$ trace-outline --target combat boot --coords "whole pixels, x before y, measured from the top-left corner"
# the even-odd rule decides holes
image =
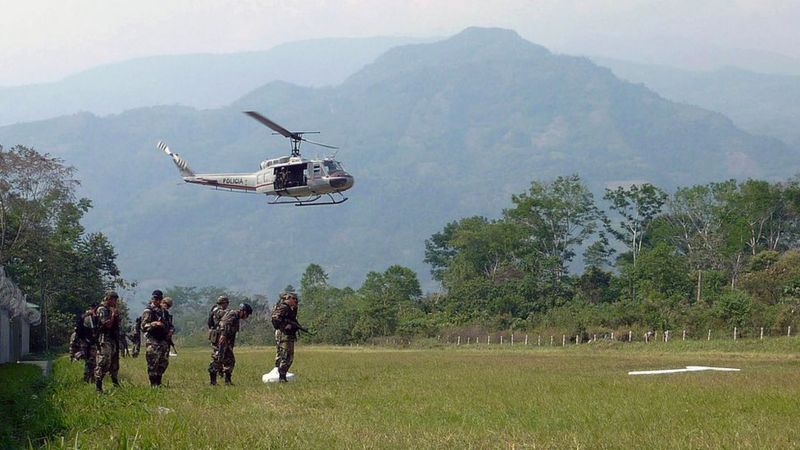
[[[157,377],[152,375],[148,377],[150,378],[149,379],[151,387],[156,387],[158,386],[157,381]]]
[[[225,378],[225,385],[229,386],[233,386],[232,379],[231,381],[232,374],[230,373],[226,373],[224,374]]]
[[[215,372],[209,372],[210,380],[210,385],[214,386],[217,385],[217,373]]]
[[[102,380],[95,380],[96,391],[98,394],[102,394],[103,392],[103,387]]]
[[[113,386],[117,388],[121,387],[119,381],[117,377],[112,377],[112,382]]]
[[[279,382],[288,382],[286,375],[286,373],[279,373]]]

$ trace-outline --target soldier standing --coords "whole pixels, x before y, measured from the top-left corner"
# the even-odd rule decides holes
[[[303,329],[296,319],[298,306],[298,297],[296,293],[291,292],[281,295],[282,299],[274,308],[272,312],[271,319],[276,331],[275,332],[277,350],[276,359],[276,367],[278,367],[279,377],[279,382],[287,382],[286,375],[293,362],[294,348],[296,340],[296,335],[299,330]]]
[[[218,341],[220,334],[220,329],[219,327],[221,320],[225,314],[229,304],[229,298],[225,295],[221,295],[214,306],[209,313],[208,321],[209,335],[209,341],[211,342],[212,350],[211,361],[208,368],[211,385],[216,385],[218,375],[222,375],[222,365],[219,358],[219,350]]]
[[[173,340],[174,326],[173,317],[169,311],[173,305],[173,301],[171,297],[164,297],[162,300],[161,305],[164,315],[164,322],[167,329],[170,330],[167,334],[167,340],[170,347],[174,349],[175,348]],[[167,356],[171,356],[170,355],[168,350]]]
[[[163,298],[163,294],[159,289],[152,292],[151,301],[145,309],[141,318],[141,330],[146,334],[146,354],[147,368],[149,380],[152,387],[160,386],[163,374],[167,368],[169,363],[168,359],[169,347],[168,338],[173,330],[169,328],[161,304]]]
[[[97,330],[97,351],[95,373],[95,379],[96,389],[99,394],[103,392],[102,384],[105,373],[109,373],[111,377],[113,385],[119,387],[118,375],[119,367],[119,344],[120,322],[117,306],[118,294],[113,291],[108,291],[104,297],[101,304],[96,310]]]
[[[239,332],[240,319],[247,319],[252,313],[252,307],[246,303],[242,303],[237,310],[233,310],[227,311],[220,322],[220,336],[218,341],[219,351],[219,361],[221,365],[221,369],[224,376],[226,385],[232,385],[231,375],[235,365],[235,358],[233,350],[235,343],[236,334]]]
[[[98,306],[98,303],[92,303],[82,316],[76,328],[77,339],[81,346],[80,351],[84,360],[84,376],[83,378],[86,383],[91,383],[95,378],[94,374],[96,365],[97,351],[97,333],[98,327],[96,311]]]

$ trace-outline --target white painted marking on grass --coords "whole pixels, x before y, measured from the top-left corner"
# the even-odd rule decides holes
[[[734,368],[711,367],[705,366],[686,366],[686,368],[676,369],[649,370],[643,371],[632,371],[627,373],[630,375],[643,375],[664,374],[681,373],[688,372],[711,371],[737,372],[742,369]]]

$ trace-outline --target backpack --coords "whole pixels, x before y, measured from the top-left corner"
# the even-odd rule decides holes
[[[215,305],[210,311],[208,316],[207,323],[208,329],[214,329],[215,327],[214,318],[214,314],[219,306]]]

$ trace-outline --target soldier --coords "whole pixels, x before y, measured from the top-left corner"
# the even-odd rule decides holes
[[[137,317],[136,321],[132,327],[132,332],[130,335],[130,339],[132,342],[131,356],[134,358],[137,358],[140,352],[141,340],[141,317]]]
[[[119,314],[117,308],[118,293],[109,290],[104,297],[101,304],[96,310],[97,332],[97,351],[95,373],[95,379],[96,389],[99,394],[103,392],[102,384],[105,373],[109,373],[111,377],[113,385],[119,387],[118,375],[119,367],[119,344],[120,322]]]
[[[97,337],[98,325],[96,312],[98,305],[97,303],[92,303],[82,316],[76,328],[77,339],[81,347],[80,352],[84,360],[84,380],[87,384],[93,382],[95,378],[95,373],[97,353]]]
[[[164,313],[165,325],[169,331],[168,333],[167,340],[170,347],[174,349],[175,348],[172,336],[173,336],[174,332],[174,326],[173,317],[169,311],[173,304],[173,300],[169,297],[164,297],[161,303],[162,308]],[[167,356],[170,356],[169,350]]]
[[[161,304],[163,298],[163,294],[159,289],[152,292],[151,301],[145,309],[141,317],[141,330],[146,334],[146,356],[148,376],[152,387],[160,386],[163,374],[167,368],[169,363],[168,358],[169,347],[168,338],[174,329],[169,328]]]
[[[229,304],[228,296],[224,295],[220,295],[216,303],[209,313],[208,321],[209,335],[209,341],[211,342],[212,350],[211,361],[208,368],[211,385],[216,385],[217,377],[222,374],[222,365],[219,359],[219,350],[218,341],[220,334],[219,324],[225,314]]]
[[[276,367],[278,367],[279,377],[279,382],[287,382],[286,375],[291,365],[292,365],[297,332],[304,329],[296,320],[298,305],[298,297],[296,293],[290,292],[281,295],[282,300],[277,303],[272,312],[271,319],[276,331],[275,334],[277,350],[276,355]]]
[[[252,307],[246,303],[242,303],[237,310],[227,311],[220,322],[220,334],[218,342],[219,350],[219,361],[226,385],[232,385],[231,375],[235,365],[235,358],[233,350],[235,343],[236,334],[239,332],[240,319],[247,319],[252,313]],[[216,373],[216,371],[209,373]]]

